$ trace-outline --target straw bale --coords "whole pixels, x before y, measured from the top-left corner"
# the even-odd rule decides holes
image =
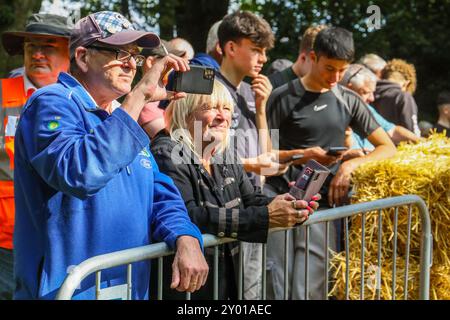
[[[401,144],[395,157],[385,160],[367,163],[359,168],[352,177],[355,192],[351,203],[360,203],[390,197],[409,194],[419,195],[425,202],[428,207],[432,224],[433,244],[433,267],[431,271],[430,299],[450,299],[450,155],[450,140],[443,135],[435,133],[423,142],[416,144]],[[382,210],[381,251],[382,256],[381,299],[392,299],[392,272],[384,272],[392,269],[394,252],[395,209]],[[350,282],[350,299],[359,299],[359,293],[361,274],[361,249],[362,239],[361,214],[350,218],[349,238]],[[418,214],[418,209],[413,207],[411,211],[411,229],[409,246],[410,252],[409,257],[410,263],[409,267],[408,296],[410,300],[418,297],[421,219]],[[398,214],[396,252],[397,257],[396,298],[403,298],[404,282],[403,278],[407,248],[409,209],[407,206],[398,208]],[[365,232],[365,269],[373,273],[378,263],[378,242],[379,232],[378,228],[379,216],[378,212],[366,213]],[[340,299],[345,298],[345,251],[334,255],[332,264],[336,281],[331,293]],[[376,290],[365,285],[365,299],[375,298]],[[365,278],[374,276],[366,273]]]

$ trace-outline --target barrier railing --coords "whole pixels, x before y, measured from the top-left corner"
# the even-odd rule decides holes
[[[398,207],[409,206],[407,245],[406,243],[405,267],[404,298],[408,298],[407,289],[408,281],[409,252],[411,208],[417,206],[421,221],[420,266],[419,299],[428,300],[429,296],[430,268],[432,264],[432,244],[431,223],[427,208],[424,202],[420,197],[413,195],[408,195],[383,199],[370,202],[350,205],[316,212],[301,226],[296,228],[305,228],[305,298],[309,298],[309,247],[309,229],[311,225],[319,223],[326,223],[325,252],[326,250],[325,271],[324,276],[326,280],[327,288],[324,294],[324,298],[328,298],[328,282],[329,260],[328,251],[329,241],[328,237],[329,223],[339,219],[345,219],[346,281],[346,296],[348,300],[349,268],[349,260],[348,218],[361,213],[362,221],[361,281],[360,299],[364,299],[364,271],[365,245],[364,240],[365,224],[364,226],[366,212],[378,211],[380,217],[378,229],[382,230],[381,210],[395,208],[394,250],[392,278],[392,296],[395,300],[396,285],[397,237]],[[127,299],[131,299],[131,263],[158,258],[158,299],[162,299],[162,268],[163,257],[174,254],[164,242],[150,245],[111,253],[93,257],[72,268],[58,292],[56,299],[63,300],[71,299],[76,289],[87,276],[96,273],[96,298],[101,300],[104,289],[100,289],[101,277],[101,270],[123,265],[127,265]],[[214,293],[212,299],[218,299],[218,245],[233,242],[238,240],[227,238],[219,238],[205,233],[203,237],[205,248],[214,246],[214,264],[212,268],[214,283]],[[266,299],[266,247],[264,243],[262,253],[262,287],[261,298]],[[289,284],[287,271],[288,251],[285,249],[285,265],[284,298],[288,299],[288,290]],[[243,295],[242,288],[242,275],[243,269],[242,254],[240,254],[239,273],[238,298],[242,299]],[[378,247],[378,260],[381,264],[381,234]],[[287,236],[289,228],[284,229],[270,230],[272,232],[285,231]],[[380,294],[378,290],[376,298],[380,299]],[[190,294],[186,293],[186,299],[190,299]]]

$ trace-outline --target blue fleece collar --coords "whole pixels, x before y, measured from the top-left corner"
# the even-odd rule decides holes
[[[91,96],[81,84],[77,79],[65,72],[61,72],[58,77],[58,82],[81,98],[80,102],[84,108],[88,111],[93,111],[99,109],[96,103]]]

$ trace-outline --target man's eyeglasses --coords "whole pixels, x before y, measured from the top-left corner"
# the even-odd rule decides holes
[[[133,54],[127,51],[121,49],[92,45],[91,45],[87,47],[89,48],[96,49],[96,50],[113,52],[117,53],[115,59],[124,63],[128,63],[131,59],[132,58],[136,61],[136,66],[141,67],[146,59],[143,55],[137,54]]]
[[[361,67],[347,79],[347,84],[349,84],[352,78],[354,78],[360,71],[364,69],[364,67]]]

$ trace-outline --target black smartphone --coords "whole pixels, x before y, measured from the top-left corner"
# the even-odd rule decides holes
[[[302,158],[305,156],[302,154],[294,154],[296,155],[291,156],[293,157],[287,158],[283,161],[279,161],[280,164],[282,164],[297,160]]]
[[[211,94],[213,90],[214,81],[215,77],[215,71],[213,68],[202,66],[190,65],[190,70],[186,72],[182,72],[176,71],[174,75],[174,82],[173,91],[178,92],[182,92],[198,94]]]
[[[317,194],[320,190],[322,186],[330,172],[328,169],[316,161],[314,160],[309,160],[304,166],[295,183],[295,185],[291,187],[289,193],[294,196],[298,200],[304,200],[309,202],[313,196]]]
[[[339,156],[342,152],[346,151],[349,149],[346,147],[330,147],[327,152],[327,155],[335,156]]]

